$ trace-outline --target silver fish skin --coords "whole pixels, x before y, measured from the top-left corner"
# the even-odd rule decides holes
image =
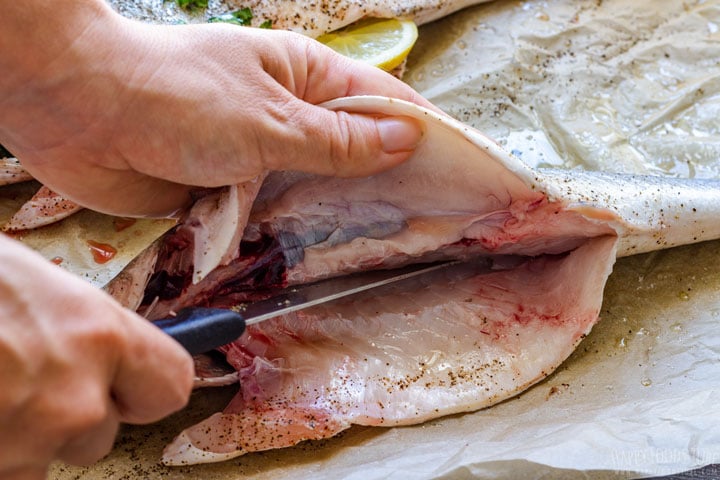
[[[542,184],[550,199],[561,199],[568,204],[568,209],[582,214],[586,217],[609,222],[617,232],[619,238],[617,257],[623,257],[693,243],[720,238],[720,181],[712,179],[694,179],[641,175],[632,175],[601,172],[585,172],[542,169],[537,172],[538,185]],[[608,215],[616,218],[611,220]]]

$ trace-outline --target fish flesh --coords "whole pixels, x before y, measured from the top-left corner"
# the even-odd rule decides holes
[[[70,216],[84,208],[72,201],[63,197],[45,186],[41,186],[35,194],[26,202],[19,209],[1,229],[5,232],[15,232],[37,228],[55,223]]]
[[[238,1],[234,0],[210,1],[206,10],[188,12],[162,0],[108,0],[111,6],[126,17],[154,23],[165,23],[205,21],[210,17],[224,14],[246,8],[252,12],[251,26],[257,26],[269,21],[273,28],[290,30],[314,38],[326,33],[339,29],[361,19],[370,17],[383,18],[405,18],[413,20],[417,25],[425,24],[472,5],[483,3],[490,0],[389,0],[343,1],[287,0],[258,0]]]
[[[716,182],[613,175],[588,172],[533,171],[501,149],[493,141],[464,125],[402,101],[374,98],[354,98],[333,102],[332,107],[350,111],[378,111],[415,117],[426,124],[426,139],[406,165],[367,179],[338,179],[286,174],[270,174],[254,205],[236,264],[243,266],[224,279],[218,272],[234,270],[223,266],[190,289],[195,300],[208,303],[252,299],[253,289],[280,283],[300,283],[353,271],[447,258],[482,259],[476,270],[457,278],[439,277],[318,307],[252,326],[242,338],[222,349],[238,373],[241,390],[227,408],[181,433],[165,450],[163,462],[173,465],[220,461],[250,452],[293,445],[299,441],[330,437],[354,424],[382,426],[407,425],[454,413],[478,410],[515,395],[549,374],[569,355],[598,319],[604,286],[616,257],[719,237],[720,227],[713,214],[720,206],[720,185]],[[229,278],[238,278],[236,293],[228,291]],[[237,276],[237,271],[249,272],[256,284]],[[273,275],[262,269],[269,264],[278,267]],[[258,241],[265,246],[258,261]]]
[[[15,232],[37,228],[57,222],[83,209],[74,202],[62,197],[45,186],[41,186],[31,199],[24,203],[2,227],[3,232]],[[32,176],[24,169],[18,159],[13,157],[0,158],[0,186],[9,185],[33,180]]]
[[[316,308],[252,329],[247,336],[224,348],[229,362],[237,368],[241,390],[227,408],[181,433],[164,451],[163,462],[172,466],[225,460],[248,452],[290,446],[307,439],[319,439],[332,436],[353,425],[390,426],[415,424],[449,414],[471,411],[496,403],[520,392],[549,374],[568,356],[597,320],[601,302],[599,293],[611,269],[615,241],[610,236],[591,240],[565,257],[548,256],[468,271],[458,279],[439,275],[398,288],[385,289],[382,293],[361,295],[349,301]]]
[[[31,180],[33,177],[25,170],[17,159],[13,157],[0,157],[0,186],[13,184]]]
[[[604,284],[617,257],[720,237],[720,186],[719,182],[531,169],[472,127],[410,103],[379,97],[355,97],[328,102],[327,108],[412,116],[425,125],[425,138],[409,161],[383,174],[360,179],[340,179],[287,172],[270,172],[251,203],[254,188],[247,189],[241,210],[249,208],[237,255],[199,278],[187,261],[195,247],[175,231],[165,238],[139,308],[153,319],[188,305],[231,306],[266,296],[275,288],[360,271],[445,259],[468,260],[465,271],[431,277],[299,312],[249,327],[244,336],[221,349],[237,372],[241,390],[225,410],[182,432],[166,449],[162,462],[173,465],[220,461],[254,451],[293,445],[304,440],[330,437],[354,424],[381,426],[407,425],[450,414],[481,409],[521,392],[557,369],[598,320]]]

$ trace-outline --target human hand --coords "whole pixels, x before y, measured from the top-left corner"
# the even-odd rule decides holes
[[[74,464],[89,464],[105,455],[111,448],[119,422],[146,423],[155,421],[182,407],[187,402],[193,379],[192,358],[176,343],[151,324],[120,306],[104,293],[47,261],[34,252],[0,234],[0,426],[0,479],[44,479],[49,463],[57,459]]]
[[[19,83],[25,94],[0,100],[0,139],[35,177],[68,198],[96,210],[125,215],[164,215],[187,203],[189,186],[215,187],[250,180],[265,170],[297,170],[335,176],[364,176],[389,168],[407,159],[422,136],[421,126],[409,118],[381,118],[326,110],[315,105],[337,97],[366,94],[392,96],[434,108],[407,85],[376,68],[350,60],[312,40],[293,33],[216,24],[173,26],[148,25],[127,20],[102,8],[83,24],[82,34],[54,53],[55,60],[42,68],[41,75]]]

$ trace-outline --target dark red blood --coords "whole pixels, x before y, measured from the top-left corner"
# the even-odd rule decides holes
[[[216,268],[198,285],[192,285],[191,263],[185,258],[191,250],[183,251],[186,247],[182,232],[175,232],[165,244],[157,269],[152,276],[145,291],[143,305],[148,305],[156,299],[165,300],[187,297],[187,301],[182,301],[183,305],[222,307],[230,307],[243,303],[269,297],[274,289],[286,287],[286,262],[280,245],[272,236],[264,235],[253,241],[243,241],[240,245],[240,255],[227,265],[221,265]]]

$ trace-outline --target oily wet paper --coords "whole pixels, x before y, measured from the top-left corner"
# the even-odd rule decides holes
[[[96,286],[101,287],[118,274],[130,261],[151,244],[154,240],[172,227],[176,221],[168,219],[127,219],[103,215],[87,210],[82,210],[63,221],[40,229],[15,234],[12,236],[38,251],[46,258],[52,260],[61,267],[78,275]],[[5,223],[20,206],[33,195],[39,186],[37,182],[28,182],[0,188],[0,225]],[[102,252],[106,252],[107,256],[99,261],[92,254],[92,244],[103,246]]]
[[[50,478],[220,478],[330,478],[625,478],[677,472],[720,461],[719,367],[720,337],[716,331],[720,310],[720,242],[711,242],[618,260],[606,287],[601,322],[554,375],[515,398],[483,411],[439,419],[413,427],[387,429],[355,428],[337,438],[287,449],[248,455],[222,464],[169,468],[157,465],[163,445],[183,428],[224,407],[233,389],[195,392],[189,409],[153,426],[125,428],[113,453],[97,465],[84,469],[56,465]],[[554,166],[697,177],[720,177],[720,144],[717,140],[720,109],[720,1],[553,1],[501,2],[470,9],[421,29],[420,41],[409,62],[407,81],[444,110],[494,137],[532,166]]]

